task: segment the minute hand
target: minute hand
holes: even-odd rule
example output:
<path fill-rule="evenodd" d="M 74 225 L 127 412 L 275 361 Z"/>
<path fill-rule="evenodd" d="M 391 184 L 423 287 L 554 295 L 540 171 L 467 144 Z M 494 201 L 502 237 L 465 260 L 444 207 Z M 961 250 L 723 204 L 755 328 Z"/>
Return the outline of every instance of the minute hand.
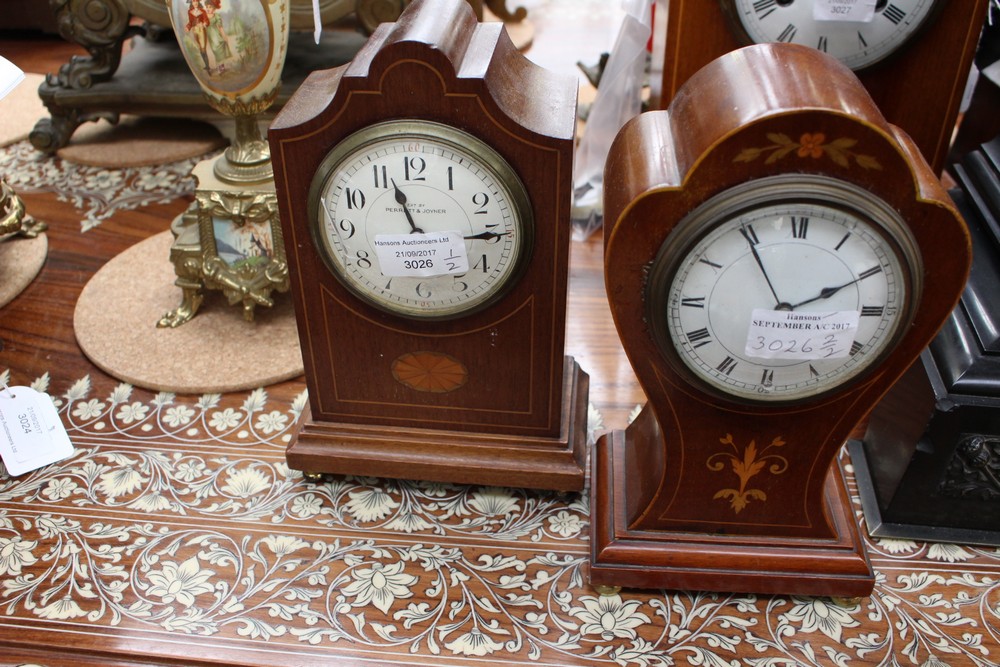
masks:
<path fill-rule="evenodd" d="M 830 298 L 838 292 L 843 289 L 873 275 L 879 271 L 880 267 L 873 269 L 869 269 L 856 278 L 837 286 L 826 287 L 821 289 L 820 293 L 816 296 L 792 305 L 793 310 L 801 306 L 820 300 Z"/>

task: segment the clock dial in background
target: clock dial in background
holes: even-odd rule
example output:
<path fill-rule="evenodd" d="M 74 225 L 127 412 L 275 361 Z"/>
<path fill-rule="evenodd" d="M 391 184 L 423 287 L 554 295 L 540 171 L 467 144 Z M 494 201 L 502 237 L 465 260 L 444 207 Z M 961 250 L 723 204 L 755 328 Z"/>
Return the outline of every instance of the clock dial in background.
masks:
<path fill-rule="evenodd" d="M 655 12 L 650 94 L 651 108 L 666 108 L 686 81 L 716 57 L 754 43 L 792 43 L 825 50 L 852 68 L 887 120 L 907 132 L 936 174 L 944 168 L 968 75 L 990 0 L 860 0 L 849 4 L 855 12 L 864 3 L 873 13 L 856 21 L 816 20 L 816 9 L 841 10 L 849 3 L 835 0 L 669 0 L 664 11 Z M 744 79 L 740 86 L 754 85 Z"/>
<path fill-rule="evenodd" d="M 878 0 L 873 7 L 868 3 L 839 0 L 730 0 L 730 12 L 752 43 L 780 42 L 795 43 L 816 48 L 832 55 L 851 68 L 857 70 L 870 66 L 895 52 L 924 25 L 927 20 L 942 3 L 936 0 Z"/>

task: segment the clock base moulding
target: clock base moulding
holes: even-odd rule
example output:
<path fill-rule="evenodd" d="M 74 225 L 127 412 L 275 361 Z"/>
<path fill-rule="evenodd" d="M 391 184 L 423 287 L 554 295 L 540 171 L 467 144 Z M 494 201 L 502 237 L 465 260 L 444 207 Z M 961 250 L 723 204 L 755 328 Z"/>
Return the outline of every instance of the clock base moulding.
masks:
<path fill-rule="evenodd" d="M 589 377 L 570 356 L 565 361 L 562 415 L 559 437 L 536 437 L 345 423 L 313 421 L 309 407 L 304 411 L 300 428 L 285 452 L 289 466 L 303 471 L 309 476 L 324 473 L 411 479 L 464 484 L 482 484 L 566 491 L 583 490 L 586 451 Z"/>
<path fill-rule="evenodd" d="M 592 531 L 590 581 L 593 586 L 608 586 L 823 596 L 860 597 L 870 595 L 874 584 L 874 576 L 858 526 L 851 512 L 850 498 L 840 465 L 835 462 L 827 474 L 825 485 L 825 505 L 836 535 L 829 539 L 696 533 L 631 529 L 624 514 L 629 502 L 626 460 L 631 443 L 628 431 L 615 431 L 598 439 L 593 453 L 592 478 L 594 482 L 591 527 Z"/>

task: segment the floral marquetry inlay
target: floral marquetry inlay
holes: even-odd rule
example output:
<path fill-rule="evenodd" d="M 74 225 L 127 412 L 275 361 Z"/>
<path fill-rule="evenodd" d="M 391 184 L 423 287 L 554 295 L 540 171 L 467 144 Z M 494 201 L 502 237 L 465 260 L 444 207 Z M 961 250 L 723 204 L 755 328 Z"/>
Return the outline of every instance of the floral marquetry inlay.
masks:
<path fill-rule="evenodd" d="M 791 155 L 801 158 L 819 159 L 825 156 L 841 167 L 849 167 L 852 160 L 863 169 L 882 170 L 881 164 L 873 156 L 856 153 L 852 149 L 858 143 L 855 139 L 843 137 L 828 142 L 824 133 L 820 132 L 810 133 L 803 133 L 797 142 L 784 133 L 773 132 L 766 135 L 771 144 L 759 147 L 745 148 L 734 158 L 733 162 L 751 162 L 765 156 L 764 164 L 772 164 Z"/>
<path fill-rule="evenodd" d="M 763 490 L 749 487 L 752 479 L 766 469 L 772 475 L 780 475 L 787 470 L 788 462 L 785 458 L 770 451 L 786 444 L 780 436 L 773 439 L 769 445 L 758 451 L 755 439 L 750 441 L 741 451 L 730 433 L 719 440 L 732 451 L 718 452 L 709 457 L 706 463 L 707 467 L 714 472 L 723 471 L 727 462 L 739 480 L 739 488 L 724 488 L 714 495 L 715 499 L 725 498 L 729 500 L 732 509 L 738 514 L 753 500 L 766 501 L 767 497 Z"/>

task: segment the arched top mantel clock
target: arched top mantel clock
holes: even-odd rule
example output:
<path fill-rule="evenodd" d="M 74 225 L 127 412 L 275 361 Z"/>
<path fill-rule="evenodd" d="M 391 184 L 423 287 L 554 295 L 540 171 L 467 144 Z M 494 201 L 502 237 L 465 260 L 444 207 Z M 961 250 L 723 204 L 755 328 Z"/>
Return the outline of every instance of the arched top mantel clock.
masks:
<path fill-rule="evenodd" d="M 382 24 L 349 65 L 312 74 L 275 119 L 269 134 L 311 407 L 287 454 L 290 465 L 311 473 L 331 472 L 561 489 L 582 489 L 586 433 L 587 377 L 563 351 L 570 230 L 569 221 L 577 81 L 535 66 L 517 51 L 500 23 L 480 23 L 465 0 L 415 0 L 394 23 Z"/>

